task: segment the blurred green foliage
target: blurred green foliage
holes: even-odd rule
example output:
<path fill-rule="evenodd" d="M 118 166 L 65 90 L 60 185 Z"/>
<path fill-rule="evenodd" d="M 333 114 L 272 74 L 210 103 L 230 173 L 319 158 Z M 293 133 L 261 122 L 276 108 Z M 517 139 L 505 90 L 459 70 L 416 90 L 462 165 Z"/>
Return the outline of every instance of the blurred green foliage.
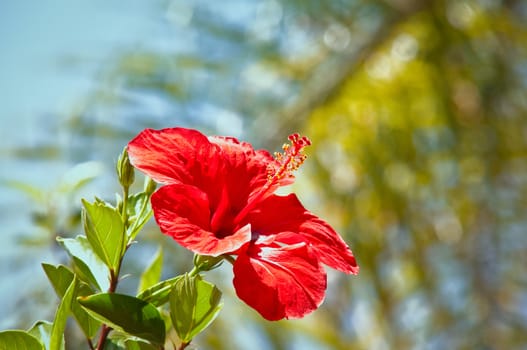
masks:
<path fill-rule="evenodd" d="M 291 131 L 301 131 L 312 139 L 310 153 L 296 188 L 309 209 L 326 218 L 346 237 L 362 269 L 358 277 L 329 274 L 328 298 L 319 310 L 302 320 L 267 323 L 234 297 L 229 271 L 221 269 L 210 274 L 226 297 L 224 310 L 206 333 L 195 341 L 203 349 L 524 349 L 527 345 L 527 111 L 527 4 L 520 0 L 418 0 L 262 1 L 251 3 L 235 0 L 219 5 L 204 2 L 168 1 L 163 4 L 168 27 L 186 28 L 188 35 L 172 40 L 189 43 L 192 48 L 182 53 L 143 47 L 118 53 L 103 71 L 100 85 L 61 126 L 75 134 L 65 155 L 81 162 L 95 155 L 110 163 L 128 140 L 144 127 L 193 126 L 210 133 L 233 134 L 274 151 Z M 149 237 L 165 244 L 164 275 L 175 276 L 190 267 L 190 256 L 167 240 Z M 151 255 L 140 253 L 133 259 L 138 271 L 145 267 Z"/>
<path fill-rule="evenodd" d="M 527 260 L 526 210 L 527 152 L 527 101 L 525 72 L 527 35 L 525 18 L 517 17 L 520 3 L 464 1 L 433 1 L 395 24 L 378 44 L 309 116 L 305 130 L 314 140 L 313 154 L 316 161 L 309 174 L 317 178 L 321 200 L 346 235 L 358 257 L 362 269 L 359 278 L 341 281 L 349 290 L 327 306 L 334 327 L 344 334 L 350 325 L 347 340 L 352 348 L 383 348 L 456 349 L 519 349 L 527 345 L 527 316 L 525 267 Z M 352 300 L 351 309 L 346 307 L 346 300 Z"/>

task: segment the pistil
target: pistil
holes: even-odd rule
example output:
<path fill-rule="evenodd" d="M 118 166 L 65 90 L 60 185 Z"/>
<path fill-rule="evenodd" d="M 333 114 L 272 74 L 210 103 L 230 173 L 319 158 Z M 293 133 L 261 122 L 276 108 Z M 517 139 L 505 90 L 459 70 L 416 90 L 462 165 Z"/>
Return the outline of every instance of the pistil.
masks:
<path fill-rule="evenodd" d="M 311 145 L 311 141 L 305 136 L 301 136 L 297 133 L 288 136 L 290 143 L 282 145 L 283 153 L 276 152 L 273 154 L 278 165 L 269 165 L 267 170 L 268 172 L 268 179 L 266 183 L 257 194 L 254 195 L 244 208 L 243 210 L 238 213 L 234 220 L 235 223 L 240 223 L 243 218 L 270 192 L 274 192 L 276 186 L 281 179 L 288 177 L 292 178 L 294 173 L 303 163 L 307 157 L 303 152 L 304 148 Z"/>

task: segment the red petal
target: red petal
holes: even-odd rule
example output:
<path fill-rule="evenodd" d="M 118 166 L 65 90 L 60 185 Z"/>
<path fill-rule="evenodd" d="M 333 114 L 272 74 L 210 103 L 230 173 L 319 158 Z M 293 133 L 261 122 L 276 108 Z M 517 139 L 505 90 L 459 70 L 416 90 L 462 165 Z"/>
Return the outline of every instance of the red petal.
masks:
<path fill-rule="evenodd" d="M 206 136 L 195 130 L 180 128 L 171 128 L 160 130 L 146 129 L 129 142 L 128 151 L 131 163 L 157 182 L 166 183 L 181 183 L 193 185 L 205 190 L 210 195 L 208 190 L 212 189 L 211 184 L 217 183 L 222 173 L 220 150 L 218 146 L 209 142 Z"/>
<path fill-rule="evenodd" d="M 232 197 L 237 198 L 243 198 L 245 202 L 253 196 L 257 194 L 268 181 L 269 169 L 274 169 L 279 167 L 280 165 L 267 150 L 254 150 L 251 144 L 239 141 L 235 138 L 231 137 L 226 137 L 214 136 L 209 138 L 210 141 L 218 145 L 222 150 L 226 161 L 230 166 L 228 170 L 237 175 L 228 177 L 226 181 L 230 180 L 229 187 Z M 280 186 L 290 185 L 294 179 L 290 177 L 284 177 L 268 190 L 270 194 Z"/>
<path fill-rule="evenodd" d="M 308 246 L 299 235 L 289 232 L 285 232 L 276 236 L 268 237 L 261 237 L 255 243 L 250 245 L 245 252 L 239 255 L 234 264 L 234 284 L 238 297 L 252 307 L 268 320 L 278 320 L 284 318 L 300 318 L 316 309 L 323 302 L 326 286 L 326 277 L 325 272 L 315 256 L 310 251 Z"/>
<path fill-rule="evenodd" d="M 155 218 L 162 232 L 174 238 L 179 244 L 196 253 L 206 255 L 217 256 L 237 250 L 251 239 L 251 232 L 250 225 L 246 225 L 231 235 L 221 238 L 217 237 L 210 230 L 210 217 L 209 200 L 204 192 L 193 186 L 177 184 L 163 186 L 153 194 L 151 202 Z"/>
<path fill-rule="evenodd" d="M 295 194 L 291 194 L 285 197 L 274 195 L 261 202 L 255 211 L 248 216 L 247 221 L 251 223 L 253 232 L 265 235 L 276 234 L 281 232 L 288 231 L 299 233 L 308 242 L 312 245 L 312 249 L 321 262 L 333 268 L 346 273 L 358 274 L 359 268 L 353 254 L 348 246 L 333 228 L 323 220 L 306 210 L 299 201 Z"/>

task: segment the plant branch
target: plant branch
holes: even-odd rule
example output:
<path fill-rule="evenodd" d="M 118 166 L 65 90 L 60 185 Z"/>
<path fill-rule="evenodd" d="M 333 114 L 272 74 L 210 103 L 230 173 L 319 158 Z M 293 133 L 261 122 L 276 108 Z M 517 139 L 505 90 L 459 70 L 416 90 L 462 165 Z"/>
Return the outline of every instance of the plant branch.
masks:
<path fill-rule="evenodd" d="M 189 342 L 182 342 L 178 349 L 179 350 L 183 350 L 191 343 Z"/>
<path fill-rule="evenodd" d="M 103 324 L 102 327 L 99 339 L 97 346 L 97 350 L 103 350 L 104 348 L 105 343 L 110 331 L 113 329 L 105 324 Z M 110 285 L 108 291 L 108 293 L 114 293 L 117 287 L 118 281 L 118 271 L 117 274 L 114 270 L 110 270 Z"/>
<path fill-rule="evenodd" d="M 97 350 L 103 350 L 104 348 L 105 342 L 109 333 L 111 330 L 112 329 L 105 324 L 103 324 L 100 335 L 98 344 L 97 345 Z"/>
<path fill-rule="evenodd" d="M 369 38 L 358 47 L 352 46 L 341 52 L 335 53 L 328 50 L 321 52 L 320 59 L 309 69 L 303 81 L 297 97 L 293 103 L 278 111 L 272 111 L 277 114 L 275 128 L 261 129 L 260 135 L 263 145 L 275 145 L 287 137 L 286 130 L 300 129 L 305 119 L 314 109 L 323 104 L 329 99 L 339 93 L 349 77 L 357 71 L 361 66 L 390 36 L 395 29 L 397 25 L 427 6 L 431 6 L 428 2 L 418 3 L 404 11 L 397 11 L 386 7 L 387 13 L 382 25 L 372 32 Z M 257 128 L 263 122 L 268 124 L 267 118 L 263 117 L 256 120 L 255 124 Z M 350 26 L 356 18 L 341 19 L 342 22 Z"/>

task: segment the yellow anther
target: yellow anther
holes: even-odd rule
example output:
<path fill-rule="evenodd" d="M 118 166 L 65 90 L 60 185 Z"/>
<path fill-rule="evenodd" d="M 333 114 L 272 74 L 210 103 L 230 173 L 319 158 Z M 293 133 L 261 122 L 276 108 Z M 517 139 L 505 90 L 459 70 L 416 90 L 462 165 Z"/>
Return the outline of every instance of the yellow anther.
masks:
<path fill-rule="evenodd" d="M 290 144 L 284 144 L 282 147 L 284 153 L 275 152 L 274 155 L 275 159 L 279 166 L 274 169 L 271 165 L 268 169 L 268 182 L 272 183 L 285 177 L 293 177 L 292 172 L 297 170 L 303 163 L 307 157 L 306 155 L 302 153 L 303 149 L 311 144 L 311 141 L 306 137 L 302 137 L 298 134 L 293 134 L 288 137 Z"/>

